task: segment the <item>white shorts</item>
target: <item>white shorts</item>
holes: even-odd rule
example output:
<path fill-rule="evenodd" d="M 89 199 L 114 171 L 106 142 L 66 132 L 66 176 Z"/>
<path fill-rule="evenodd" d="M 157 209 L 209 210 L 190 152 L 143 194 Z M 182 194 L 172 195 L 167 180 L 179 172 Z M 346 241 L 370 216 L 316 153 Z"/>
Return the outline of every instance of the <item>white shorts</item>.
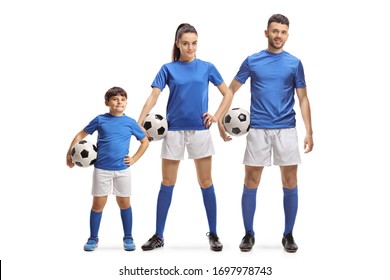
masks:
<path fill-rule="evenodd" d="M 209 130 L 183 130 L 181 131 L 168 131 L 167 135 L 164 137 L 162 145 L 161 156 L 164 159 L 176 160 L 180 160 L 184 159 L 185 148 L 187 148 L 188 158 L 191 159 L 197 159 L 207 157 L 213 155 L 215 152 L 212 139 L 211 134 Z"/>
<path fill-rule="evenodd" d="M 132 189 L 131 186 L 131 175 L 130 168 L 125 169 L 116 171 L 99 169 L 94 167 L 93 177 L 92 194 L 94 196 L 106 196 L 110 194 L 122 197 L 130 197 Z"/>
<path fill-rule="evenodd" d="M 290 128 L 286 129 L 250 129 L 247 136 L 247 144 L 243 164 L 250 166 L 271 166 L 271 157 L 273 153 L 273 164 L 276 165 L 283 166 L 296 165 L 301 163 L 300 152 L 299 152 L 297 132 L 295 128 Z"/>

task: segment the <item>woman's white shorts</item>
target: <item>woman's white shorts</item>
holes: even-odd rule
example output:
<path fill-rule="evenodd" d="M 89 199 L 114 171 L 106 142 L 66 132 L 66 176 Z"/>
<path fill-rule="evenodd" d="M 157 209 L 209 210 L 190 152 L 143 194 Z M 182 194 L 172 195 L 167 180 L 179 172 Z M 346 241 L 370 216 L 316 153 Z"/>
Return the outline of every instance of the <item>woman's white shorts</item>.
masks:
<path fill-rule="evenodd" d="M 184 159 L 184 154 L 186 148 L 187 150 L 189 160 L 190 159 L 197 159 L 207 157 L 213 155 L 215 152 L 214 148 L 211 134 L 209 130 L 184 130 L 180 131 L 168 131 L 167 135 L 164 137 L 162 145 L 161 156 L 164 159 L 176 160 L 180 160 Z"/>

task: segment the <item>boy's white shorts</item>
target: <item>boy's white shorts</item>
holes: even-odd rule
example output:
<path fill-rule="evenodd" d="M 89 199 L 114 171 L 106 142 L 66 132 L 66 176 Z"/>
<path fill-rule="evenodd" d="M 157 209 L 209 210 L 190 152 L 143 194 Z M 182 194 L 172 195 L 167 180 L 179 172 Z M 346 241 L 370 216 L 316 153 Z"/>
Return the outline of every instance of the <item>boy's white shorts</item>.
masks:
<path fill-rule="evenodd" d="M 99 169 L 100 168 L 94 168 L 93 177 L 92 192 L 91 192 L 93 196 L 106 196 L 110 194 L 117 196 L 123 197 L 127 197 L 131 195 L 132 190 L 131 181 L 131 176 L 130 167 L 123 170 L 116 171 Z"/>

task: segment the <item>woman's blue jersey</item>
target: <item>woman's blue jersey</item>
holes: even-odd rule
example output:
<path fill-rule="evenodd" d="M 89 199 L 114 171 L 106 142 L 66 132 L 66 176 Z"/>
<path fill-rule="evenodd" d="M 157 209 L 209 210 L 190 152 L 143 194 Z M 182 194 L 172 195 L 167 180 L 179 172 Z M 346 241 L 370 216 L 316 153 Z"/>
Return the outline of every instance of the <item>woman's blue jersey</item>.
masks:
<path fill-rule="evenodd" d="M 283 51 L 277 54 L 271 53 L 265 50 L 247 57 L 242 64 L 235 78 L 239 82 L 244 84 L 249 77 L 251 78 L 251 106 L 250 110 L 251 116 L 250 128 L 272 129 L 291 128 L 296 126 L 295 112 L 293 108 L 295 103 L 294 96 L 295 88 L 306 88 L 303 65 L 300 60 L 287 52 Z"/>
<path fill-rule="evenodd" d="M 125 115 L 121 116 L 114 116 L 108 113 L 97 116 L 83 130 L 89 134 L 93 134 L 96 130 L 98 131 L 97 146 L 98 149 L 97 160 L 94 167 L 107 170 L 123 170 L 129 167 L 124 162 L 125 155 L 129 155 L 130 141 L 131 136 L 134 135 L 137 140 L 141 140 L 146 136 L 135 120 Z"/>
<path fill-rule="evenodd" d="M 185 62 L 175 61 L 163 65 L 157 74 L 151 86 L 159 88 L 162 91 L 167 84 L 170 91 L 166 111 L 166 115 L 169 130 L 202 130 L 206 129 L 202 124 L 202 115 L 208 111 L 208 92 L 209 82 L 217 86 L 224 82 L 221 76 L 214 64 L 197 59 L 191 62 Z"/>

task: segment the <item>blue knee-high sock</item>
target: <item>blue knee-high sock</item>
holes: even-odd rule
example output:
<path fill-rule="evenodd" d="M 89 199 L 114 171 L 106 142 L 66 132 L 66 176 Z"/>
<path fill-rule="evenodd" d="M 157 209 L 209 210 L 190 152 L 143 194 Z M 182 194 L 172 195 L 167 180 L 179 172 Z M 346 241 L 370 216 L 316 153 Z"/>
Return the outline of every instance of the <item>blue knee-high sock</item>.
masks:
<path fill-rule="evenodd" d="M 295 188 L 291 189 L 283 188 L 284 196 L 283 201 L 285 217 L 285 228 L 283 236 L 284 235 L 285 236 L 290 233 L 292 233 L 297 213 L 298 205 L 298 190 L 297 185 Z"/>
<path fill-rule="evenodd" d="M 163 238 L 163 234 L 165 226 L 167 216 L 169 208 L 171 203 L 174 185 L 172 186 L 165 186 L 161 184 L 161 185 L 158 197 L 157 206 L 156 230 L 156 234 Z"/>
<path fill-rule="evenodd" d="M 242 208 L 242 214 L 243 218 L 244 226 L 246 233 L 249 232 L 254 236 L 253 224 L 255 211 L 256 209 L 256 202 L 257 188 L 255 189 L 249 189 L 244 185 L 242 196 L 241 204 Z"/>
<path fill-rule="evenodd" d="M 216 223 L 217 217 L 216 219 L 217 214 L 216 203 L 216 197 L 214 188 L 213 184 L 208 188 L 201 188 L 203 199 L 204 204 L 208 221 L 209 227 L 209 231 L 216 234 Z"/>
<path fill-rule="evenodd" d="M 98 237 L 98 233 L 102 216 L 102 212 L 95 212 L 91 210 L 90 215 L 90 237 L 96 238 Z"/>
<path fill-rule="evenodd" d="M 127 238 L 132 238 L 132 208 L 130 207 L 126 209 L 120 209 L 120 211 L 122 222 L 124 233 L 124 237 Z"/>

